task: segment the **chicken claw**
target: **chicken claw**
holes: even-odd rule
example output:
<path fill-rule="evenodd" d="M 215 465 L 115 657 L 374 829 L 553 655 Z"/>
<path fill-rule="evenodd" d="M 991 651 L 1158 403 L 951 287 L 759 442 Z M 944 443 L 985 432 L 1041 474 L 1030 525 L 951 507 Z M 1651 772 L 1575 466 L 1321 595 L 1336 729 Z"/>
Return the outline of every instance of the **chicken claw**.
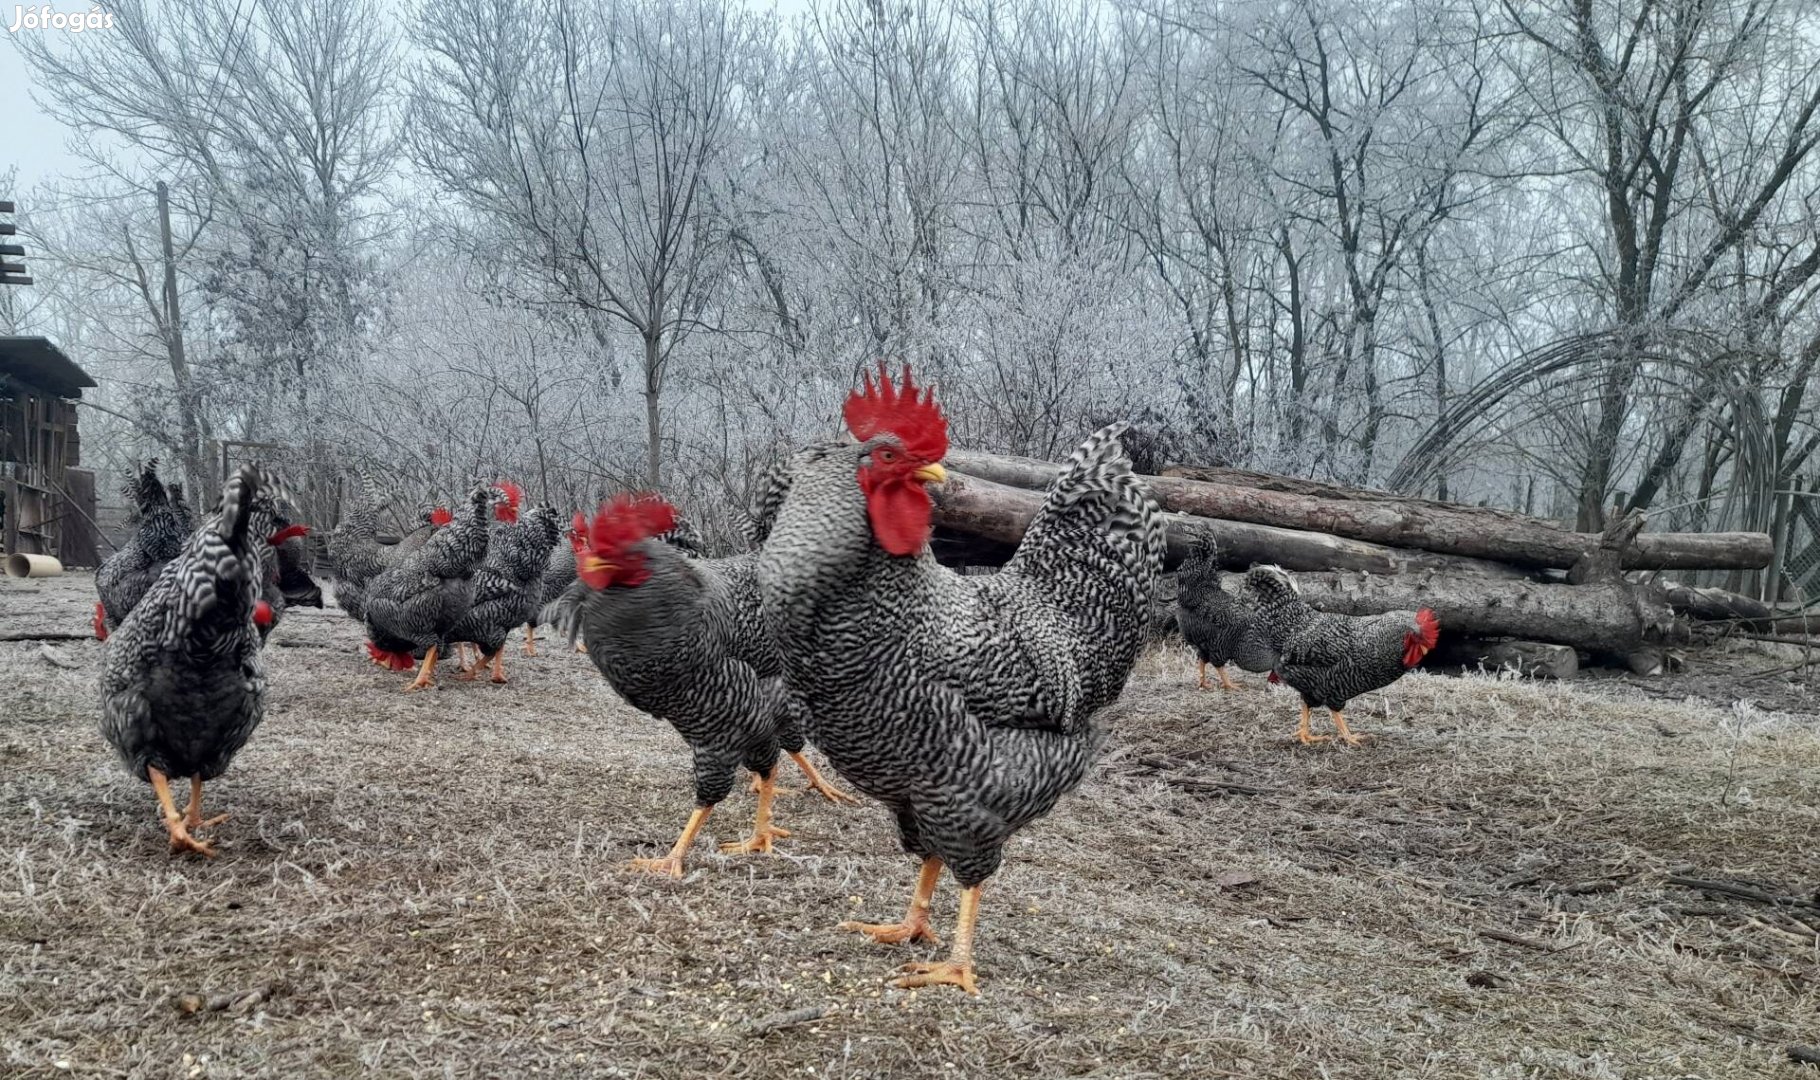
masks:
<path fill-rule="evenodd" d="M 1312 733 L 1311 724 L 1311 707 L 1304 703 L 1302 707 L 1301 718 L 1297 734 L 1298 740 L 1305 745 L 1313 745 L 1330 741 L 1330 737 L 1322 735 L 1316 735 Z"/>
<path fill-rule="evenodd" d="M 838 804 L 844 802 L 858 805 L 859 799 L 831 785 L 822 775 L 813 763 L 802 752 L 794 752 L 789 755 L 806 777 L 808 782 L 804 792 L 818 792 L 831 803 Z"/>
<path fill-rule="evenodd" d="M 790 838 L 791 832 L 774 826 L 766 826 L 754 832 L 753 836 L 743 841 L 725 843 L 720 846 L 720 851 L 725 854 L 753 854 L 757 853 L 770 854 L 774 851 L 773 840 Z"/>
<path fill-rule="evenodd" d="M 632 860 L 628 865 L 631 870 L 659 875 L 665 875 L 679 879 L 683 876 L 683 865 L 681 857 L 673 855 L 657 858 L 640 858 Z"/>
<path fill-rule="evenodd" d="M 902 970 L 912 973 L 894 980 L 894 985 L 899 988 L 908 989 L 947 985 L 957 987 L 973 996 L 979 996 L 973 965 L 969 962 L 964 964 L 950 960 L 932 963 L 916 962 L 904 964 Z"/>
<path fill-rule="evenodd" d="M 1341 710 L 1330 710 L 1338 735 L 1338 740 L 1345 745 L 1355 747 L 1363 744 L 1366 737 L 1350 731 Z"/>
<path fill-rule="evenodd" d="M 218 853 L 209 843 L 198 840 L 191 836 L 186 826 L 185 815 L 178 812 L 170 793 L 166 774 L 154 767 L 148 767 L 147 775 L 162 809 L 162 814 L 173 851 L 190 851 L 213 859 Z M 205 824 L 200 821 L 199 804 L 201 781 L 192 778 L 190 814 L 198 819 L 198 825 Z"/>
<path fill-rule="evenodd" d="M 836 929 L 866 934 L 877 944 L 898 944 L 921 940 L 937 945 L 942 944 L 941 937 L 931 928 L 926 908 L 906 917 L 904 922 L 888 924 L 872 924 L 846 920 L 838 925 Z"/>

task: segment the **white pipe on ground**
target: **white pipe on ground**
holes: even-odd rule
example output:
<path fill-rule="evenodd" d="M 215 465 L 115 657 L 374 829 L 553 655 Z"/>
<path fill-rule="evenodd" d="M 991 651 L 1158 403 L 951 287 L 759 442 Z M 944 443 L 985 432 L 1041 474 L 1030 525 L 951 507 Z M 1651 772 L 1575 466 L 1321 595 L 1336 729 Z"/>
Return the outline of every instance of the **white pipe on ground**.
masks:
<path fill-rule="evenodd" d="M 64 567 L 56 557 L 44 555 L 21 553 L 14 553 L 7 556 L 5 566 L 7 576 L 21 578 L 39 578 L 61 576 Z"/>

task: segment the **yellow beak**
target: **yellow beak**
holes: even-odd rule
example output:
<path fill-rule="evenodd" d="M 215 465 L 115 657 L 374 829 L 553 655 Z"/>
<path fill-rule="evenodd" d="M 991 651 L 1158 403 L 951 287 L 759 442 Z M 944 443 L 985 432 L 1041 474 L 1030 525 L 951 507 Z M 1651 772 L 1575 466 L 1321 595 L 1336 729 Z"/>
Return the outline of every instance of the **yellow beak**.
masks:
<path fill-rule="evenodd" d="M 912 475 L 916 480 L 926 483 L 940 483 L 946 480 L 947 474 L 943 466 L 937 463 L 933 463 L 920 467 L 913 471 Z"/>
<path fill-rule="evenodd" d="M 593 573 L 610 572 L 617 569 L 616 564 L 595 556 L 589 556 L 584 560 L 583 568 L 586 572 Z"/>

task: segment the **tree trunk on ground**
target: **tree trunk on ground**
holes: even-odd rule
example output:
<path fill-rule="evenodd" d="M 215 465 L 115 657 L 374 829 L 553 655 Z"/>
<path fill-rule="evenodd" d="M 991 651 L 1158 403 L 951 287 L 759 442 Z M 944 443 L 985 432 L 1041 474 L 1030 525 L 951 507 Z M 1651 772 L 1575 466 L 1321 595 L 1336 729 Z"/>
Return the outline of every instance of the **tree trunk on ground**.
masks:
<path fill-rule="evenodd" d="M 1334 493 L 1352 490 L 1313 482 L 1287 481 L 1296 491 L 1275 490 L 1249 485 L 1258 480 L 1283 486 L 1284 478 L 1224 469 L 1196 471 L 1196 475 L 1222 477 L 1212 482 L 1179 476 L 1147 477 L 1154 497 L 1162 508 L 1212 519 L 1328 534 L 1348 539 L 1535 568 L 1570 568 L 1602 547 L 1600 535 L 1570 532 L 1553 524 L 1519 514 L 1360 491 L 1338 497 Z M 1632 569 L 1697 569 L 1765 566 L 1772 554 L 1768 535 L 1753 533 L 1694 534 L 1664 533 L 1639 535 L 1624 551 L 1623 566 Z M 951 450 L 944 463 L 961 473 L 1017 487 L 1035 489 L 1045 486 L 1063 467 L 1046 461 Z M 1337 564 L 1319 569 L 1366 568 Z"/>
<path fill-rule="evenodd" d="M 1566 585 L 1430 574 L 1408 575 L 1392 578 L 1353 573 L 1296 575 L 1304 599 L 1319 610 L 1358 615 L 1431 607 L 1438 615 L 1445 640 L 1454 635 L 1513 638 L 1563 644 L 1594 652 L 1629 653 L 1644 641 L 1685 638 L 1686 633 L 1656 589 L 1619 582 Z"/>
<path fill-rule="evenodd" d="M 1327 535 L 1232 521 L 1165 513 L 1169 540 L 1168 566 L 1180 564 L 1196 537 L 1209 536 L 1217 542 L 1222 564 L 1241 570 L 1255 563 L 1273 563 L 1294 571 L 1356 570 L 1382 574 L 1402 574 L 1430 571 L 1466 576 L 1512 579 L 1523 577 L 1518 570 L 1502 564 L 1391 547 Z M 1003 544 L 1017 545 L 1042 502 L 1042 493 L 951 472 L 948 482 L 935 489 L 936 523 L 949 530 Z"/>

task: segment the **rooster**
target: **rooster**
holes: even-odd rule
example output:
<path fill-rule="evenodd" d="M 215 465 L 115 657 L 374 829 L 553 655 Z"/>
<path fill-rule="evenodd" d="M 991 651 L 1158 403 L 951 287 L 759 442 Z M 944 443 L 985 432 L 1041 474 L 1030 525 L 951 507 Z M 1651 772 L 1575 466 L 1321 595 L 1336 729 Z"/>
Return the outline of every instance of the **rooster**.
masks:
<path fill-rule="evenodd" d="M 518 493 L 516 486 L 502 484 L 509 501 L 498 509 L 509 512 L 509 520 L 492 528 L 486 557 L 476 575 L 473 604 L 451 633 L 452 640 L 474 644 L 480 653 L 471 667 L 464 666 L 460 679 L 475 679 L 483 666 L 491 668 L 491 681 L 499 685 L 507 682 L 503 666 L 504 647 L 509 631 L 535 618 L 542 600 L 543 577 L 551 552 L 562 536 L 563 526 L 552 507 L 540 506 L 526 513 L 522 521 L 516 520 Z"/>
<path fill-rule="evenodd" d="M 933 506 L 925 485 L 945 479 L 946 423 L 931 391 L 919 394 L 906 367 L 901 387 L 893 384 L 881 365 L 878 379 L 848 397 L 843 414 L 856 443 L 810 448 L 797 456 L 759 561 L 760 599 L 792 689 L 803 699 L 811 737 L 842 776 L 894 813 L 903 848 L 923 863 L 905 918 L 895 924 L 841 924 L 883 943 L 932 940 L 928 904 L 945 865 L 963 889 L 952 954 L 942 963 L 908 965 L 899 987 L 952 985 L 977 994 L 972 952 L 982 883 L 998 869 L 1004 844 L 1081 782 L 1109 732 L 1095 716 L 1118 697 L 1143 644 L 1164 550 L 1163 525 L 1146 487 L 1130 468 L 1117 424 L 1092 434 L 1053 483 L 1013 558 L 994 576 L 961 576 L 939 565 L 928 550 Z"/>
<path fill-rule="evenodd" d="M 218 508 L 189 539 L 115 631 L 106 647 L 101 684 L 101 732 L 132 774 L 150 782 L 160 804 L 172 849 L 214 857 L 214 847 L 193 834 L 226 818 L 203 819 L 201 811 L 202 784 L 222 773 L 262 719 L 266 681 L 261 654 L 261 629 L 273 616 L 261 594 L 275 560 L 273 540 L 281 525 L 272 510 L 281 492 L 275 479 L 258 466 L 247 465 L 227 481 Z M 192 781 L 186 813 L 176 811 L 168 780 L 186 777 Z"/>
<path fill-rule="evenodd" d="M 193 514 L 183 498 L 181 485 L 174 483 L 167 487 L 159 481 L 156 459 L 150 459 L 125 493 L 134 501 L 137 517 L 136 531 L 121 548 L 101 563 L 94 575 L 99 598 L 95 606 L 93 626 L 97 639 L 106 641 L 111 630 L 119 625 L 155 581 L 164 566 L 181 552 L 194 526 Z"/>
<path fill-rule="evenodd" d="M 1311 733 L 1311 707 L 1318 705 L 1328 708 L 1341 743 L 1358 746 L 1363 738 L 1349 730 L 1342 710 L 1353 697 L 1388 686 L 1421 661 L 1438 642 L 1439 620 L 1431 609 L 1358 616 L 1318 612 L 1301 599 L 1295 580 L 1278 566 L 1257 566 L 1246 573 L 1245 589 L 1258 599 L 1260 627 L 1279 657 L 1269 681 L 1286 683 L 1301 694 L 1303 704 L 1297 738 L 1305 745 L 1329 740 Z"/>
<path fill-rule="evenodd" d="M 590 524 L 577 514 L 579 580 L 552 605 L 547 616 L 570 640 L 581 639 L 597 669 L 630 705 L 670 722 L 693 750 L 696 806 L 678 840 L 664 858 L 636 860 L 634 868 L 680 878 L 685 854 L 714 807 L 728 795 L 741 764 L 760 778 L 756 824 L 750 839 L 722 846 L 727 853 L 767 853 L 789 833 L 770 822 L 779 747 L 790 755 L 815 789 L 834 802 L 852 799 L 826 782 L 805 755 L 798 708 L 783 683 L 781 660 L 760 616 L 756 560 L 751 554 L 724 559 L 696 559 L 662 538 L 677 521 L 673 506 L 652 496 L 622 495 L 602 507 Z"/>
<path fill-rule="evenodd" d="M 273 549 L 273 558 L 268 563 L 266 583 L 262 591 L 262 602 L 270 613 L 270 618 L 259 623 L 263 642 L 282 620 L 285 611 L 292 607 L 323 607 L 321 589 L 308 572 L 309 555 L 303 539 L 309 532 L 307 525 L 289 523 L 274 508 L 271 512 L 278 529 L 268 540 Z"/>
<path fill-rule="evenodd" d="M 1277 658 L 1259 627 L 1256 608 L 1249 598 L 1227 592 L 1222 588 L 1216 548 L 1210 538 L 1198 542 L 1179 570 L 1177 624 L 1187 643 L 1196 650 L 1199 663 L 1198 689 L 1207 689 L 1207 667 L 1213 665 L 1223 690 L 1244 689 L 1232 681 L 1224 665 L 1234 661 L 1245 670 L 1262 674 L 1273 670 Z"/>
<path fill-rule="evenodd" d="M 444 645 L 473 602 L 475 575 L 488 552 L 489 536 L 487 520 L 491 509 L 504 502 L 503 492 L 489 486 L 476 487 L 450 525 L 435 529 L 419 548 L 401 555 L 369 583 L 366 596 L 367 651 L 375 663 L 395 671 L 410 670 L 417 655 L 423 656 L 418 675 L 404 690 L 411 693 L 432 686 L 435 666 Z"/>

